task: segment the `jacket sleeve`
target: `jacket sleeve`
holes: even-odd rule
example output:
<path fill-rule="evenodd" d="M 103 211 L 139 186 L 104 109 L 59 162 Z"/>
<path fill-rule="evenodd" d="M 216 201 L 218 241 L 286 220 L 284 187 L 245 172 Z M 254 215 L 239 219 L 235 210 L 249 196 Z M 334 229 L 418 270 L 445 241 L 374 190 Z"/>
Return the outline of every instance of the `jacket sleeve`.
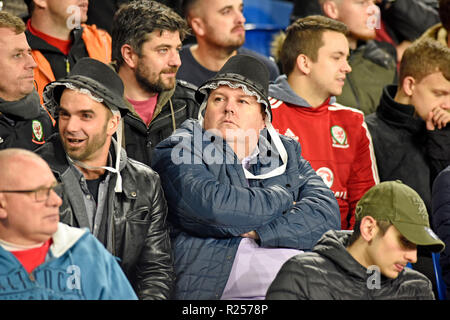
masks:
<path fill-rule="evenodd" d="M 450 164 L 450 124 L 443 128 L 444 129 L 427 130 L 427 150 L 426 154 L 428 155 L 430 167 L 430 186 L 432 186 L 434 180 L 438 174 Z"/>
<path fill-rule="evenodd" d="M 138 298 L 131 285 L 120 267 L 118 263 L 113 256 L 108 254 L 105 258 L 106 270 L 104 270 L 107 280 L 108 286 L 101 290 L 100 295 L 98 298 L 100 300 L 137 300 Z"/>
<path fill-rule="evenodd" d="M 160 148 L 156 147 L 153 161 L 153 167 L 160 175 L 164 190 L 170 209 L 170 221 L 185 231 L 195 236 L 223 238 L 237 236 L 268 223 L 292 207 L 293 197 L 283 186 L 273 186 L 265 188 L 255 187 L 250 188 L 219 182 L 202 161 L 201 155 L 195 155 L 192 164 L 175 164 L 171 159 L 171 148 Z M 190 154 L 191 150 L 185 150 Z"/>
<path fill-rule="evenodd" d="M 67 270 L 76 279 L 78 272 L 81 277 L 81 285 L 86 299 L 91 300 L 137 300 L 137 296 L 130 283 L 115 257 L 105 248 L 103 244 L 90 233 L 86 233 L 71 250 L 72 257 L 74 260 L 74 264 L 69 266 Z M 77 273 L 77 267 L 81 267 Z M 67 231 L 64 233 L 67 235 Z"/>
<path fill-rule="evenodd" d="M 430 27 L 439 22 L 440 18 L 437 9 L 421 0 L 397 0 L 388 7 L 386 9 L 382 8 L 382 16 L 390 28 L 392 28 L 400 43 L 403 40 L 413 41 L 419 37 Z"/>
<path fill-rule="evenodd" d="M 432 220 L 434 229 L 439 238 L 444 242 L 446 246 L 444 251 L 440 253 L 440 265 L 441 263 L 443 277 L 447 287 L 450 287 L 450 166 L 449 166 L 438 175 L 434 182 L 432 190 L 432 207 L 433 211 L 432 216 Z"/>
<path fill-rule="evenodd" d="M 256 230 L 260 238 L 260 245 L 263 247 L 285 247 L 306 250 L 310 250 L 325 232 L 332 229 L 336 230 L 340 230 L 340 213 L 338 204 L 332 191 L 325 185 L 323 181 L 312 168 L 309 162 L 302 157 L 294 157 L 293 155 L 301 155 L 300 145 L 295 141 L 295 152 L 290 154 L 291 161 L 298 161 L 295 173 L 291 171 L 287 174 L 294 174 L 299 177 L 297 186 L 292 186 L 291 191 L 295 193 L 295 203 L 290 209 L 269 223 L 266 224 Z"/>
<path fill-rule="evenodd" d="M 361 125 L 357 143 L 358 146 L 352 166 L 347 185 L 349 207 L 348 218 L 348 225 L 341 227 L 344 229 L 353 229 L 355 221 L 355 211 L 356 205 L 360 198 L 373 186 L 379 183 L 379 179 L 377 167 L 374 150 L 370 133 L 365 122 L 361 118 Z"/>
<path fill-rule="evenodd" d="M 154 185 L 153 199 L 150 199 L 151 203 L 152 212 L 150 213 L 151 219 L 144 245 L 136 267 L 136 291 L 139 299 L 146 300 L 153 300 L 170 299 L 174 281 L 173 258 L 170 241 L 167 222 L 167 205 L 159 179 L 151 181 Z"/>
<path fill-rule="evenodd" d="M 266 300 L 309 300 L 308 287 L 307 283 L 310 276 L 306 272 L 306 271 L 296 257 L 293 257 L 286 262 L 282 267 L 269 287 L 266 296 Z"/>

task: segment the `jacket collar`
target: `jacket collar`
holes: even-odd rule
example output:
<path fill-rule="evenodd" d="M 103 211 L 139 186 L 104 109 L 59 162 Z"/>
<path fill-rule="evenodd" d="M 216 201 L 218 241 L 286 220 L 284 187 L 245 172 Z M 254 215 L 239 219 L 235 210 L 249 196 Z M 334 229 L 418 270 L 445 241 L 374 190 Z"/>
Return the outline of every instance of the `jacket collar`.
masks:
<path fill-rule="evenodd" d="M 29 94 L 20 100 L 14 101 L 6 101 L 0 98 L 0 113 L 7 115 L 5 116 L 10 116 L 17 117 L 22 119 L 27 120 L 33 119 L 39 116 L 40 112 L 40 99 L 38 93 L 34 90 Z"/>
<path fill-rule="evenodd" d="M 67 173 L 71 165 L 68 160 L 61 141 L 59 134 L 56 133 L 51 136 L 46 144 L 41 148 L 40 148 L 38 153 L 48 162 L 52 170 L 57 177 L 62 180 Z M 124 195 L 131 199 L 136 198 L 136 184 L 134 178 L 128 175 L 124 175 L 122 183 Z M 122 173 L 129 161 L 125 150 L 121 147 L 121 153 L 119 171 Z M 112 163 L 115 163 L 115 146 L 116 142 L 113 138 L 110 148 L 110 152 Z M 114 185 L 116 180 L 116 176 L 114 173 L 111 179 L 110 184 Z"/>
<path fill-rule="evenodd" d="M 274 83 L 269 85 L 269 96 L 271 97 L 296 106 L 311 107 L 311 105 L 303 98 L 297 95 L 293 90 L 289 84 L 287 80 L 287 75 L 281 75 L 276 79 Z M 334 104 L 336 101 L 336 97 L 332 96 L 329 100 L 329 104 Z"/>
<path fill-rule="evenodd" d="M 407 105 L 399 103 L 394 100 L 398 87 L 397 85 L 389 85 L 384 88 L 380 103 L 378 107 L 376 112 L 377 116 L 389 124 L 391 124 L 397 127 L 400 127 L 412 133 L 417 133 L 422 132 L 425 128 L 425 122 L 420 118 L 415 116 L 415 108 L 411 105 Z"/>
<path fill-rule="evenodd" d="M 27 39 L 28 42 L 30 46 L 33 50 L 38 50 L 44 52 L 51 52 L 62 53 L 57 48 L 49 44 L 44 40 L 34 35 L 27 29 L 25 32 Z M 78 43 L 80 40 L 82 36 L 83 31 L 83 27 L 79 27 L 81 28 L 76 28 L 71 31 L 71 37 L 73 40 L 72 44 L 73 43 Z"/>
<path fill-rule="evenodd" d="M 371 276 L 371 273 L 367 269 L 354 259 L 350 253 L 346 249 L 348 241 L 353 231 L 341 230 L 330 230 L 324 234 L 314 247 L 312 251 L 317 253 L 325 257 L 330 260 L 340 268 L 345 275 L 367 282 L 367 278 Z M 381 275 L 381 282 L 391 281 L 393 280 Z"/>
<path fill-rule="evenodd" d="M 50 247 L 51 253 L 52 251 L 53 256 L 57 258 L 61 256 L 72 247 L 73 247 L 78 240 L 86 233 L 88 232 L 87 229 L 74 228 L 62 223 L 58 223 L 58 228 L 56 232 L 52 237 L 53 242 Z"/>

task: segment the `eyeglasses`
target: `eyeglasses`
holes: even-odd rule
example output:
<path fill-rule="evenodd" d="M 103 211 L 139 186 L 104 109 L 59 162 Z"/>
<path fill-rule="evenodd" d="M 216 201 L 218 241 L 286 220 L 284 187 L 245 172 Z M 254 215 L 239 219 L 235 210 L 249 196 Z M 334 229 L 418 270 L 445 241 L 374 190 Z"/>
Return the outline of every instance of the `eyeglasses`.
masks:
<path fill-rule="evenodd" d="M 36 202 L 46 202 L 50 196 L 51 190 L 52 190 L 60 196 L 61 194 L 62 196 L 63 188 L 63 183 L 54 182 L 50 187 L 41 187 L 36 189 L 30 190 L 0 190 L 0 192 L 7 193 L 34 193 Z"/>

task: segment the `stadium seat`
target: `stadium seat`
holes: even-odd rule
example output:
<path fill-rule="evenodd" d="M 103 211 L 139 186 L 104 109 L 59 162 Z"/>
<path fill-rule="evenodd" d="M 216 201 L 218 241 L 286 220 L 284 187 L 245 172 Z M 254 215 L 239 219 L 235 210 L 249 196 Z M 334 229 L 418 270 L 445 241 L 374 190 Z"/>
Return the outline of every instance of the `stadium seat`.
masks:
<path fill-rule="evenodd" d="M 442 273 L 439 261 L 440 259 L 440 254 L 438 253 L 432 253 L 432 255 L 434 270 L 436 279 L 436 283 L 438 295 L 439 300 L 446 300 L 446 286 L 442 276 Z"/>
<path fill-rule="evenodd" d="M 293 3 L 274 0 L 244 0 L 244 15 L 246 19 L 245 30 L 246 28 L 246 42 L 244 43 L 244 47 L 255 51 L 266 56 L 270 56 L 270 44 L 273 40 L 273 36 L 280 31 L 285 29 L 289 24 L 289 20 L 293 7 Z"/>

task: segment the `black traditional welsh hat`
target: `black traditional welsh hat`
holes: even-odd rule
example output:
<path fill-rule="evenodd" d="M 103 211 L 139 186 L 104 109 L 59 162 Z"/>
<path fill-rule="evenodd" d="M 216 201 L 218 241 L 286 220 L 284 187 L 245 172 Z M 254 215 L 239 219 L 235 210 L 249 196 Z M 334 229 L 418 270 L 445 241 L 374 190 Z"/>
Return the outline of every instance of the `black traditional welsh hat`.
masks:
<path fill-rule="evenodd" d="M 230 58 L 214 77 L 208 80 L 199 87 L 196 93 L 196 99 L 201 105 L 208 94 L 208 90 L 215 89 L 222 85 L 226 85 L 235 88 L 241 88 L 248 94 L 256 97 L 258 102 L 265 106 L 265 111 L 268 116 L 270 121 L 272 120 L 272 114 L 269 100 L 268 99 L 269 77 L 269 72 L 266 66 L 258 59 L 249 55 L 238 54 Z"/>
<path fill-rule="evenodd" d="M 50 83 L 45 87 L 43 95 L 44 103 L 51 112 L 54 112 L 59 106 L 62 94 L 65 89 L 74 90 L 87 95 L 92 99 L 101 103 L 111 110 L 113 114 L 121 115 L 121 119 L 129 111 L 123 98 L 124 90 L 123 82 L 116 72 L 109 66 L 97 60 L 90 58 L 81 58 L 75 65 L 71 71 L 66 77 Z M 116 132 L 117 138 L 117 143 L 115 143 L 116 155 L 116 161 L 115 168 L 107 167 L 102 168 L 117 174 L 115 192 L 122 192 L 122 181 L 119 169 L 122 139 L 122 123 L 120 123 Z M 99 169 L 100 167 L 92 167 L 85 164 L 79 161 L 70 159 L 72 162 L 86 169 L 93 170 Z"/>
<path fill-rule="evenodd" d="M 128 110 L 123 98 L 124 90 L 124 86 L 121 79 L 111 67 L 97 60 L 87 57 L 81 59 L 76 63 L 71 71 L 66 77 L 50 83 L 45 87 L 43 95 L 44 102 L 48 109 L 54 111 L 59 104 L 62 92 L 67 88 L 77 88 L 83 90 L 91 95 L 91 97 L 95 97 L 113 111 L 118 109 L 123 117 Z"/>
<path fill-rule="evenodd" d="M 197 89 L 196 96 L 196 100 L 201 104 L 199 112 L 199 120 L 203 126 L 203 112 L 207 107 L 207 99 L 211 90 L 214 90 L 221 86 L 228 86 L 235 89 L 242 89 L 247 95 L 254 96 L 264 109 L 266 115 L 265 120 L 265 124 L 268 134 L 270 135 L 283 164 L 264 174 L 254 175 L 245 168 L 243 168 L 246 179 L 265 179 L 283 174 L 286 169 L 288 158 L 287 152 L 278 134 L 271 124 L 272 120 L 272 115 L 270 103 L 268 99 L 269 79 L 269 72 L 267 68 L 261 61 L 254 57 L 249 55 L 235 55 L 228 60 L 215 76 L 208 80 Z"/>

